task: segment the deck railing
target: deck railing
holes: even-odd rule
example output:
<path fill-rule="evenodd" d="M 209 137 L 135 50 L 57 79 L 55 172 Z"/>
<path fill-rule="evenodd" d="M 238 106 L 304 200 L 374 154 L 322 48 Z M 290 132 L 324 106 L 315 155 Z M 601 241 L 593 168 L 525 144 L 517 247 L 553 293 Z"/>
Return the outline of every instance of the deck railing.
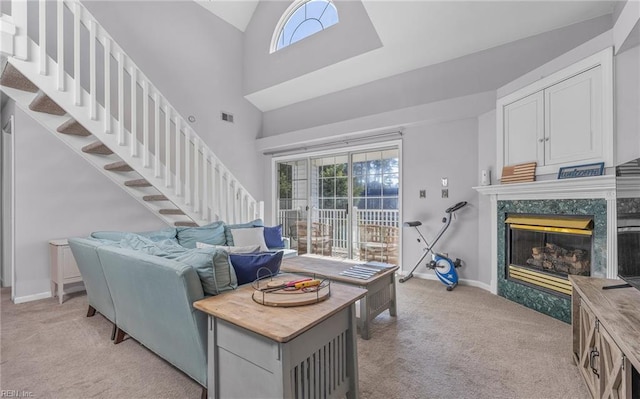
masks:
<path fill-rule="evenodd" d="M 314 209 L 312 215 L 312 221 L 331 226 L 332 236 L 332 251 L 333 255 L 342 256 L 347 256 L 349 245 L 349 232 L 351 231 L 351 239 L 355 246 L 362 242 L 359 236 L 360 232 L 359 226 L 366 225 L 373 225 L 400 228 L 399 215 L 399 210 L 370 210 L 353 208 L 352 213 L 355 217 L 349 222 L 347 211 L 343 209 Z M 293 238 L 297 240 L 295 226 L 296 221 L 306 221 L 306 211 L 294 210 L 278 210 L 278 223 L 283 225 L 283 234 Z"/>

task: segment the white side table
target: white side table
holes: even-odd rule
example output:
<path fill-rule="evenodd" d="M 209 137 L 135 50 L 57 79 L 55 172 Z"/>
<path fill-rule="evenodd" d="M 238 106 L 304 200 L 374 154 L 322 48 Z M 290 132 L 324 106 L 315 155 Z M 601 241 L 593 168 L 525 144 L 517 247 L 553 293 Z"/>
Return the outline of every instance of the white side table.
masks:
<path fill-rule="evenodd" d="M 59 304 L 63 304 L 64 289 L 64 285 L 73 283 L 82 282 L 82 278 L 70 248 L 66 239 L 58 239 L 49 241 L 51 269 L 51 288 L 52 296 L 58 296 Z"/>

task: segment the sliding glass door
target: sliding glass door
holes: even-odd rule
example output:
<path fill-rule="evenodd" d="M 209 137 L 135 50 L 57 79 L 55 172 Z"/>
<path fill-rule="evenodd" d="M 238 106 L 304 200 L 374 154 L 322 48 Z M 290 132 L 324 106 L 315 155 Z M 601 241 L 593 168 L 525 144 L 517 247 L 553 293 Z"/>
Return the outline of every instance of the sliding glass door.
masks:
<path fill-rule="evenodd" d="M 398 147 L 373 150 L 339 153 L 277 163 L 278 179 L 278 223 L 282 223 L 284 233 L 292 238 L 292 245 L 301 255 L 306 253 L 368 261 L 398 263 L 399 233 L 399 198 L 400 176 Z"/>
<path fill-rule="evenodd" d="M 302 253 L 306 253 L 306 239 L 303 238 L 304 249 L 299 243 L 300 239 L 299 235 L 306 226 L 308 220 L 309 206 L 308 199 L 309 195 L 308 182 L 308 163 L 306 159 L 297 160 L 277 163 L 276 173 L 278 174 L 277 180 L 278 184 L 277 191 L 278 195 L 277 202 L 277 217 L 278 223 L 282 225 L 283 231 L 283 236 L 290 237 L 292 241 L 292 247 L 297 249 Z"/>
<path fill-rule="evenodd" d="M 397 148 L 357 153 L 352 155 L 352 224 L 354 253 L 351 258 L 363 261 L 376 261 L 398 264 L 400 224 L 399 226 L 399 189 L 400 185 L 399 152 Z"/>

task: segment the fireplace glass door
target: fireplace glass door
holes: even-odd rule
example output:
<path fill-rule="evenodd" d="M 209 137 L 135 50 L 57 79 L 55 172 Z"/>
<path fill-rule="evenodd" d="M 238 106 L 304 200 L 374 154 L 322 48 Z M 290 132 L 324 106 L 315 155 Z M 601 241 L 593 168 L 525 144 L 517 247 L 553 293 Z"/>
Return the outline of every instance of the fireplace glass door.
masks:
<path fill-rule="evenodd" d="M 508 230 L 507 263 L 507 277 L 512 280 L 556 293 L 571 295 L 571 286 L 568 280 L 568 275 L 590 276 L 591 267 L 592 235 L 592 220 L 578 219 L 567 219 L 531 217 L 507 217 Z"/>

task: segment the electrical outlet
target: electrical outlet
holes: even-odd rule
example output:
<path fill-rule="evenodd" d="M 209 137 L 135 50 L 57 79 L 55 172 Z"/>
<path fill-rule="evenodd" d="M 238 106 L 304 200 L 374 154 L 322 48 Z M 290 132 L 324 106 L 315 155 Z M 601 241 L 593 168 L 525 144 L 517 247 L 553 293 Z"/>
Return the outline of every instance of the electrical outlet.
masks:
<path fill-rule="evenodd" d="M 426 190 L 420 190 L 419 193 L 419 198 L 426 198 Z"/>
<path fill-rule="evenodd" d="M 442 189 L 441 192 L 441 197 L 444 198 L 448 198 L 448 189 Z"/>

